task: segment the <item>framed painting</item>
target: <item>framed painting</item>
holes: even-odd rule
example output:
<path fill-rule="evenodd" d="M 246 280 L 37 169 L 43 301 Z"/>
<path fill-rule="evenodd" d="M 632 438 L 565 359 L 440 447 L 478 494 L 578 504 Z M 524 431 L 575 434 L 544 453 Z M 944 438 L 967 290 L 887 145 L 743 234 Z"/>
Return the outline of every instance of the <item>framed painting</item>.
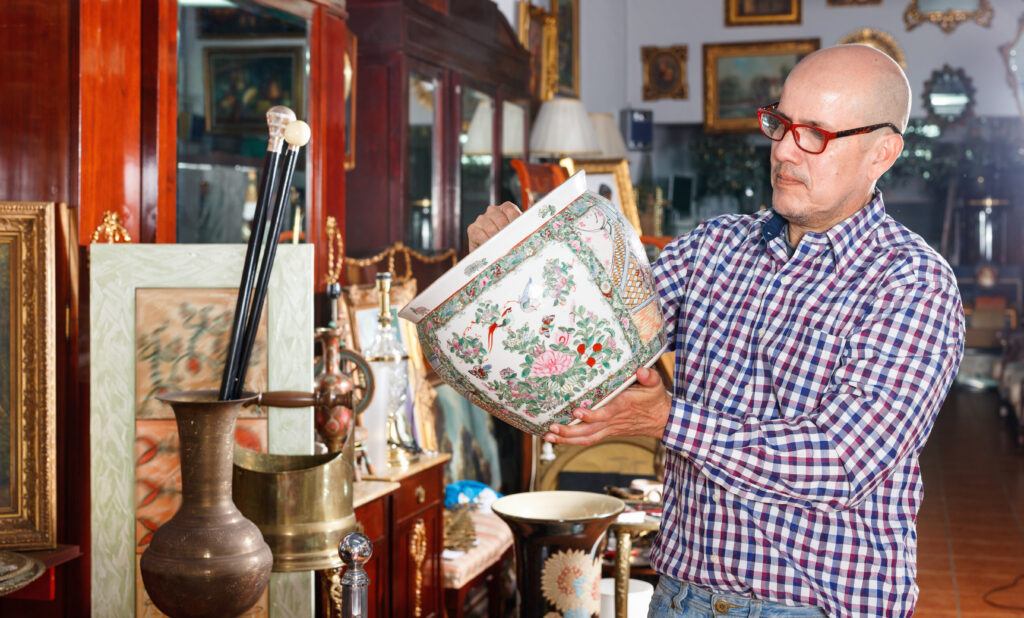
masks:
<path fill-rule="evenodd" d="M 0 202 L 0 545 L 6 549 L 43 549 L 56 545 L 56 425 L 55 224 L 56 203 Z"/>
<path fill-rule="evenodd" d="M 207 131 L 211 133 L 229 133 L 266 132 L 266 110 L 276 105 L 284 105 L 296 110 L 303 110 L 304 66 L 304 48 L 300 46 L 284 47 L 208 47 L 204 49 L 204 106 Z"/>
<path fill-rule="evenodd" d="M 588 189 L 612 201 L 624 214 L 638 234 L 642 234 L 639 216 L 631 179 L 628 160 L 624 159 L 616 160 L 594 160 L 572 159 L 570 173 L 574 174 L 581 170 L 586 171 L 586 180 Z"/>
<path fill-rule="evenodd" d="M 726 0 L 725 26 L 801 24 L 801 0 Z"/>
<path fill-rule="evenodd" d="M 550 11 L 555 17 L 557 32 L 556 38 L 557 60 L 557 81 L 555 93 L 562 96 L 579 97 L 579 0 L 551 0 Z"/>
<path fill-rule="evenodd" d="M 344 66 L 345 145 L 345 152 L 344 169 L 348 171 L 354 169 L 356 165 L 356 132 L 355 128 L 356 120 L 357 74 L 357 54 L 358 42 L 357 38 L 352 32 L 348 30 Z"/>
<path fill-rule="evenodd" d="M 703 45 L 704 67 L 704 126 L 706 131 L 714 132 L 731 131 L 757 131 L 756 111 L 759 107 L 778 100 L 786 77 L 799 60 L 820 47 L 820 39 L 793 40 L 715 44 Z"/>
<path fill-rule="evenodd" d="M 688 51 L 685 45 L 666 47 L 643 46 L 641 50 L 643 65 L 643 100 L 672 99 L 688 99 L 687 63 Z"/>
<path fill-rule="evenodd" d="M 147 597 L 136 567 L 152 533 L 175 512 L 180 501 L 180 476 L 177 453 L 177 434 L 172 414 L 153 397 L 174 389 L 207 388 L 218 384 L 245 252 L 245 245 L 167 245 L 93 244 L 90 249 L 91 276 L 90 301 L 91 362 L 90 367 L 90 432 L 92 513 L 92 600 L 94 615 L 141 616 L 158 615 Z M 313 371 L 313 257 L 310 245 L 284 245 L 279 248 L 269 286 L 267 303 L 248 375 L 247 388 L 311 391 Z M 247 412 L 236 424 L 236 441 L 250 449 L 293 454 L 313 452 L 312 410 L 271 410 Z M 267 595 L 247 616 L 312 616 L 313 577 L 307 573 L 273 574 Z"/>
<path fill-rule="evenodd" d="M 526 0 L 519 0 L 518 35 L 520 42 L 531 54 L 531 66 L 529 87 L 531 95 L 541 101 L 549 100 L 554 96 L 558 79 L 557 34 L 556 16 Z"/>

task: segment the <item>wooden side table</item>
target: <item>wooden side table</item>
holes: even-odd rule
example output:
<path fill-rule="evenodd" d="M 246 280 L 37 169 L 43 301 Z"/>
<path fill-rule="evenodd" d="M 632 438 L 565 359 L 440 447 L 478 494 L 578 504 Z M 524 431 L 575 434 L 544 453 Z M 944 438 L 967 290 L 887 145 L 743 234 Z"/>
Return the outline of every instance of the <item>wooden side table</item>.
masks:
<path fill-rule="evenodd" d="M 443 501 L 444 465 L 450 458 L 450 454 L 422 455 L 419 460 L 403 468 L 385 467 L 378 469 L 376 476 L 367 479 L 399 483 L 399 488 L 390 496 L 391 506 L 388 535 L 390 546 L 388 615 L 415 618 L 441 618 L 443 589 L 441 574 L 441 554 L 443 550 Z"/>

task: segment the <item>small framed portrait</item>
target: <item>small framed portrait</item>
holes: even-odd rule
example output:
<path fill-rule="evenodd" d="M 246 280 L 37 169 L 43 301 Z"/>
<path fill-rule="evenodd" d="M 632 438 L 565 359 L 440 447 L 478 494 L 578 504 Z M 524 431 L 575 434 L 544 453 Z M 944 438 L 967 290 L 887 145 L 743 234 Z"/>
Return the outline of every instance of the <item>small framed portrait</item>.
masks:
<path fill-rule="evenodd" d="M 251 48 L 231 47 L 208 47 L 204 51 L 205 102 L 206 130 L 211 133 L 238 133 L 266 131 L 266 110 L 277 105 L 286 105 L 301 114 L 303 109 L 304 63 L 304 48 L 300 46 Z"/>
<path fill-rule="evenodd" d="M 801 0 L 726 0 L 725 26 L 769 25 L 792 24 L 801 24 Z"/>
<path fill-rule="evenodd" d="M 820 39 L 793 40 L 716 44 L 705 44 L 703 48 L 704 62 L 704 129 L 712 132 L 735 131 L 757 131 L 756 111 L 759 107 L 778 100 L 786 77 L 799 60 L 820 47 Z"/>
<path fill-rule="evenodd" d="M 686 45 L 662 47 L 645 46 L 641 48 L 643 64 L 643 100 L 670 99 L 688 99 L 687 60 L 688 54 Z"/>
<path fill-rule="evenodd" d="M 556 94 L 564 96 L 579 97 L 579 0 L 551 0 L 550 11 L 555 17 L 557 29 L 557 79 Z"/>
<path fill-rule="evenodd" d="M 581 170 L 586 171 L 587 189 L 612 201 L 624 214 L 626 218 L 633 226 L 637 233 L 641 234 L 640 222 L 630 173 L 628 160 L 624 159 L 614 160 L 596 160 L 572 159 L 568 169 L 572 175 Z"/>

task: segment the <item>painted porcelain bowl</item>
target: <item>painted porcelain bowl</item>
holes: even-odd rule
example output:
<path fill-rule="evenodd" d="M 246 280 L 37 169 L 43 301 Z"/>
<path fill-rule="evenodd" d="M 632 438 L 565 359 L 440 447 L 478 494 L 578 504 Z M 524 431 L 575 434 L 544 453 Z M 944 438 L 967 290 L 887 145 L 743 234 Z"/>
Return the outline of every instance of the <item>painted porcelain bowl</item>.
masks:
<path fill-rule="evenodd" d="M 446 273 L 400 311 L 400 316 L 415 323 L 426 356 L 440 377 L 482 409 L 523 430 L 541 436 L 552 423 L 570 423 L 575 407 L 597 408 L 634 381 L 637 368 L 652 365 L 666 348 L 661 310 L 648 261 L 637 234 L 614 203 L 586 190 L 585 174 L 580 171 Z"/>

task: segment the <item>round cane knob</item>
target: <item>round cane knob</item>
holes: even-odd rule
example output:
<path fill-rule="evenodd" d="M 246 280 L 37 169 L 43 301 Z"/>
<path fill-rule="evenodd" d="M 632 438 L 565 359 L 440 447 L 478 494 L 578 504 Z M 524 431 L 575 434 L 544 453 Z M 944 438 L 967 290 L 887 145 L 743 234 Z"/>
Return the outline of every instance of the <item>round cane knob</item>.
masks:
<path fill-rule="evenodd" d="M 288 124 L 285 130 L 284 138 L 291 148 L 300 148 L 309 142 L 311 135 L 311 130 L 308 124 L 301 120 L 297 120 Z"/>
<path fill-rule="evenodd" d="M 360 568 L 372 557 L 372 543 L 364 534 L 357 532 L 352 532 L 345 536 L 343 540 L 339 543 L 339 554 L 342 560 L 348 568 Z"/>

